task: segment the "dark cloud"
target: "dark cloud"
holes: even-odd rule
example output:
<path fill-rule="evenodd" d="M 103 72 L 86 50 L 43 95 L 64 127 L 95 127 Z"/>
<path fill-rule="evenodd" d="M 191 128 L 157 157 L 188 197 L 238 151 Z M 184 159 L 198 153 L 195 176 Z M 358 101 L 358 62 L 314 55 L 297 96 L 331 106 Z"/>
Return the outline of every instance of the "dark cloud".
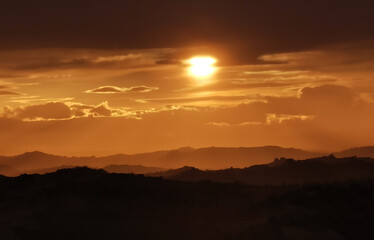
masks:
<path fill-rule="evenodd" d="M 159 60 L 155 62 L 156 64 L 163 65 L 179 65 L 183 64 L 180 60 L 172 59 L 167 59 L 173 57 L 168 54 L 165 54 L 164 59 Z"/>
<path fill-rule="evenodd" d="M 358 96 L 358 94 L 348 87 L 336 85 L 322 85 L 324 86 L 314 87 L 315 88 L 307 87 L 302 89 L 300 98 L 303 102 L 308 103 L 325 103 L 318 107 L 323 107 L 327 104 L 334 107 L 346 107 L 355 102 Z"/>
<path fill-rule="evenodd" d="M 114 86 L 102 86 L 97 88 L 85 91 L 85 93 L 107 94 L 123 93 L 132 92 L 144 93 L 153 91 L 158 89 L 157 87 L 139 86 L 135 86 L 127 88 L 122 88 Z"/>
<path fill-rule="evenodd" d="M 135 86 L 133 87 L 128 88 L 124 91 L 127 92 L 141 92 L 141 93 L 153 91 L 158 89 L 157 87 L 153 87 L 141 86 Z"/>
<path fill-rule="evenodd" d="M 95 93 L 104 94 L 119 93 L 123 92 L 123 89 L 115 86 L 103 86 L 101 87 L 100 87 L 93 89 L 85 91 L 87 93 Z"/>
<path fill-rule="evenodd" d="M 100 105 L 95 107 L 91 109 L 90 108 L 90 113 L 91 113 L 95 116 L 103 116 L 110 117 L 112 114 L 112 110 L 106 105 L 108 104 L 102 104 Z"/>
<path fill-rule="evenodd" d="M 83 69 L 114 68 L 119 67 L 123 69 L 130 68 L 137 68 L 150 66 L 154 65 L 154 60 L 157 56 L 144 55 L 138 54 L 133 54 L 109 56 L 94 56 L 89 50 L 85 52 L 77 50 L 77 54 L 82 54 L 83 56 L 73 56 L 71 57 L 61 56 L 58 51 L 51 49 L 49 53 L 44 56 L 36 55 L 29 56 L 26 63 L 22 62 L 25 60 L 22 55 L 21 57 L 19 52 L 14 52 L 12 57 L 17 56 L 21 58 L 14 62 L 13 63 L 6 59 L 0 62 L 0 65 L 9 70 L 21 70 L 28 71 L 26 70 L 57 69 Z M 40 53 L 43 51 L 37 50 L 32 53 L 38 52 Z M 92 56 L 87 57 L 86 54 L 92 54 Z M 71 52 L 74 52 L 74 49 L 70 49 Z M 162 55 L 162 50 L 160 50 L 160 55 Z"/>
<path fill-rule="evenodd" d="M 3 107 L 2 112 L 2 117 L 13 118 L 30 121 L 58 120 L 64 120 L 83 117 L 136 117 L 136 113 L 131 112 L 121 108 L 113 108 L 109 106 L 107 102 L 104 102 L 95 106 L 96 105 L 86 105 L 77 103 L 50 102 L 43 104 L 12 108 L 7 107 Z"/>
<path fill-rule="evenodd" d="M 269 113 L 286 114 L 298 114 L 315 115 L 319 117 L 333 117 L 337 118 L 353 114 L 356 110 L 361 108 L 364 105 L 358 94 L 356 93 L 350 88 L 344 86 L 334 85 L 324 85 L 316 87 L 307 87 L 300 90 L 299 97 L 267 97 L 267 104 Z"/>
<path fill-rule="evenodd" d="M 235 56 L 234 60 L 239 62 L 255 60 L 257 56 L 265 53 L 295 51 L 312 48 L 316 46 L 347 41 L 354 41 L 373 38 L 374 20 L 372 16 L 372 11 L 374 4 L 372 0 L 330 0 L 298 1 L 300 0 L 271 1 L 239 0 L 232 2 L 225 0 L 210 0 L 188 1 L 162 0 L 158 1 L 148 0 L 135 1 L 105 0 L 93 1 L 85 0 L 53 2 L 46 0 L 37 0 L 33 1 L 2 1 L 0 7 L 0 27 L 2 34 L 0 45 L 2 49 L 19 48 L 43 48 L 47 47 L 80 48 L 163 48 L 187 46 L 199 46 L 213 44 L 226 46 L 226 51 Z"/>
<path fill-rule="evenodd" d="M 63 103 L 57 102 L 51 102 L 45 104 L 22 107 L 18 107 L 18 108 L 12 110 L 7 108 L 3 109 L 6 115 L 12 115 L 15 117 L 22 119 L 28 119 L 32 120 L 37 119 L 63 119 L 70 118 L 71 116 L 71 112 L 70 108 Z"/>
<path fill-rule="evenodd" d="M 0 90 L 0 95 L 22 95 L 18 93 L 17 92 L 5 91 L 4 91 Z M 0 88 L 1 90 L 1 85 Z"/>

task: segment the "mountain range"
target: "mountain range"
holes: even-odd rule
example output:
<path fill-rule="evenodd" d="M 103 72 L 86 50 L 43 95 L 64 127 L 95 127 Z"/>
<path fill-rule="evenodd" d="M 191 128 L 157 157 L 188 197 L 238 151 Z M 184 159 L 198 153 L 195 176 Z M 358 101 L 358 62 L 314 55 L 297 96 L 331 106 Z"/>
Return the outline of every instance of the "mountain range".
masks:
<path fill-rule="evenodd" d="M 297 160 L 285 158 L 275 159 L 272 163 L 257 165 L 245 168 L 231 168 L 219 170 L 202 170 L 192 167 L 184 167 L 179 169 L 150 174 L 150 176 L 158 176 L 169 180 L 190 181 L 199 181 L 208 180 L 216 182 L 238 182 L 251 185 L 286 185 L 335 182 L 341 182 L 355 180 L 363 180 L 374 179 L 374 158 L 363 158 L 353 157 L 337 158 L 333 155 L 328 156 L 303 160 Z"/>
<path fill-rule="evenodd" d="M 107 172 L 147 174 L 154 172 L 160 172 L 169 169 L 177 169 L 185 166 L 189 166 L 200 169 L 204 169 L 215 170 L 231 168 L 245 168 L 256 165 L 270 163 L 276 158 L 290 158 L 300 160 L 309 159 L 329 155 L 325 153 L 312 152 L 294 148 L 284 148 L 277 146 L 264 146 L 262 147 L 240 147 L 236 148 L 222 147 L 218 147 L 200 148 L 196 149 L 188 147 L 173 150 L 136 154 L 122 154 L 100 157 L 91 156 L 85 157 L 70 157 L 54 155 L 36 151 L 13 156 L 0 156 L 0 174 L 10 176 L 16 176 L 23 173 L 39 173 L 52 172 L 58 169 L 76 166 L 85 166 L 93 168 L 104 168 Z M 363 157 L 374 157 L 374 147 L 368 147 L 354 148 L 335 153 L 333 154 L 338 157 L 348 157 L 352 156 Z"/>

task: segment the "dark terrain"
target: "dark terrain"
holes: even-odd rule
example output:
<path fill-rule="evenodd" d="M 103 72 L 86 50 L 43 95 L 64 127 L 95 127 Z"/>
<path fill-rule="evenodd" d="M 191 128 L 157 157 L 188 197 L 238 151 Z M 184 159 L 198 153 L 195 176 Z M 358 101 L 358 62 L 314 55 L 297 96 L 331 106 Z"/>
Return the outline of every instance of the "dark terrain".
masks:
<path fill-rule="evenodd" d="M 349 150 L 335 155 L 298 160 L 287 158 L 278 158 L 268 163 L 242 168 L 230 168 L 219 170 L 201 170 L 194 167 L 186 167 L 170 170 L 162 168 L 123 164 L 115 165 L 108 165 L 104 158 L 70 158 L 44 154 L 37 152 L 0 159 L 2 164 L 1 168 L 9 172 L 14 171 L 14 176 L 21 174 L 15 167 L 29 173 L 14 177 L 0 176 L 0 239 L 183 239 L 252 239 L 256 240 L 341 239 L 374 239 L 372 228 L 374 221 L 374 159 L 369 157 L 373 148 L 362 148 Z M 80 164 L 97 162 L 105 166 L 105 170 L 74 166 L 77 160 Z M 25 171 L 28 167 L 37 163 L 51 167 Z M 198 150 L 182 149 L 170 154 L 180 156 L 187 152 Z M 121 172 L 145 173 L 143 175 L 125 174 Z M 212 149 L 218 153 L 228 149 Z M 230 151 L 243 151 L 239 148 Z M 213 164 L 213 158 L 208 159 Z M 36 172 L 44 174 L 30 174 Z"/>
<path fill-rule="evenodd" d="M 373 227 L 374 221 L 374 181 L 370 179 L 357 181 L 350 180 L 332 183 L 299 185 L 263 186 L 253 186 L 236 183 L 217 183 L 210 181 L 187 182 L 166 180 L 161 178 L 127 174 L 109 174 L 102 170 L 94 170 L 87 168 L 63 169 L 46 175 L 23 175 L 14 178 L 0 177 L 0 239 L 205 239 L 280 239 L 374 239 Z"/>

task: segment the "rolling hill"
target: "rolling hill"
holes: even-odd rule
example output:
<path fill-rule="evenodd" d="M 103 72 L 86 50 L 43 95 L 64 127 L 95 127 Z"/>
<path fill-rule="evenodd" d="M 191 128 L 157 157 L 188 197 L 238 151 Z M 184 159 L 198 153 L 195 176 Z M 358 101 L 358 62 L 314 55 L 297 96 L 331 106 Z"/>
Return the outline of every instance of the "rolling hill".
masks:
<path fill-rule="evenodd" d="M 315 153 L 292 148 L 285 148 L 274 146 L 265 146 L 266 147 L 230 148 L 223 148 L 215 147 L 194 149 L 192 148 L 183 148 L 167 151 L 162 151 L 129 155 L 124 154 L 120 154 L 102 157 L 97 157 L 93 156 L 87 157 L 70 157 L 48 154 L 38 151 L 26 153 L 14 156 L 6 156 L 0 157 L 0 165 L 6 166 L 13 169 L 21 173 L 34 171 L 40 169 L 57 168 L 61 166 L 87 166 L 93 168 L 104 168 L 110 165 L 140 165 L 148 167 L 152 167 L 168 169 L 179 168 L 187 165 L 202 169 L 220 169 L 232 167 L 240 168 L 260 164 L 268 163 L 277 157 L 288 157 L 298 159 L 305 159 L 322 155 L 319 153 Z M 2 171 L 1 174 L 6 174 L 6 171 Z"/>
<path fill-rule="evenodd" d="M 85 166 L 93 168 L 106 168 L 109 172 L 128 173 L 140 173 L 147 174 L 151 172 L 162 171 L 166 169 L 175 169 L 190 166 L 200 169 L 205 169 L 216 170 L 230 168 L 246 168 L 254 165 L 267 164 L 271 162 L 276 158 L 290 158 L 300 160 L 308 159 L 322 156 L 326 154 L 301 150 L 293 148 L 284 148 L 276 146 L 266 146 L 262 147 L 250 147 L 228 148 L 218 147 L 200 148 L 196 149 L 188 147 L 173 150 L 136 154 L 122 154 L 100 157 L 91 156 L 83 157 L 70 157 L 47 154 L 39 151 L 29 152 L 14 156 L 0 156 L 0 174 L 11 176 L 16 176 L 23 173 L 42 173 L 54 171 L 65 166 Z M 340 152 L 334 153 L 337 157 L 348 157 L 352 156 L 365 157 L 374 157 L 374 147 L 364 147 L 360 148 L 354 148 Z"/>
<path fill-rule="evenodd" d="M 202 170 L 192 167 L 184 167 L 179 169 L 151 174 L 151 176 L 161 176 L 167 179 L 185 181 L 194 181 L 209 180 L 217 182 L 240 182 L 252 185 L 272 185 L 295 184 L 315 183 L 338 182 L 353 180 L 359 180 L 374 179 L 374 158 L 359 158 L 353 157 L 341 158 L 337 158 L 332 155 L 325 157 L 315 158 L 304 160 L 297 160 L 282 158 L 276 160 L 269 164 L 257 165 L 246 168 L 230 168 L 222 170 Z"/>
<path fill-rule="evenodd" d="M 374 158 L 374 146 L 364 146 L 366 147 L 349 148 L 351 149 L 344 150 L 340 152 L 334 153 L 335 156 L 340 157 L 349 157 L 353 156 L 362 157 L 370 157 Z"/>

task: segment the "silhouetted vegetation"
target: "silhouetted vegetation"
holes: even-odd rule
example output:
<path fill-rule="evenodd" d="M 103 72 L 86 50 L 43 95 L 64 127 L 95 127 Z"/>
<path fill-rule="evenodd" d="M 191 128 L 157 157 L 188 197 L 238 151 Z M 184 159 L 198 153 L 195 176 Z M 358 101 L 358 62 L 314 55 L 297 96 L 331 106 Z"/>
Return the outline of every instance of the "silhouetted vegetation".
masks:
<path fill-rule="evenodd" d="M 0 239 L 217 239 L 373 239 L 374 235 L 372 231 L 374 212 L 374 180 L 295 186 L 289 185 L 279 186 L 250 186 L 237 183 L 217 183 L 210 181 L 187 182 L 164 180 L 158 177 L 146 177 L 142 175 L 122 174 L 109 174 L 102 170 L 94 170 L 87 168 L 63 169 L 46 175 L 23 175 L 14 178 L 0 177 Z"/>

